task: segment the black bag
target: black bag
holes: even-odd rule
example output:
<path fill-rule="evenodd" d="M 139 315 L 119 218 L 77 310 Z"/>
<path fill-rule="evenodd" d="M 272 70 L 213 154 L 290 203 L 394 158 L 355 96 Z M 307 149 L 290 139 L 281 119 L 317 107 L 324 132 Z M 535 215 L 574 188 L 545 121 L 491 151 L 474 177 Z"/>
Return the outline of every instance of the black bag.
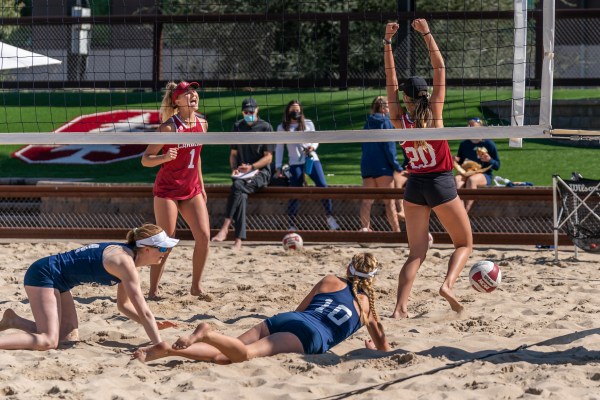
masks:
<path fill-rule="evenodd" d="M 289 179 L 285 176 L 279 177 L 274 174 L 272 175 L 269 186 L 281 187 L 285 187 L 289 186 Z"/>

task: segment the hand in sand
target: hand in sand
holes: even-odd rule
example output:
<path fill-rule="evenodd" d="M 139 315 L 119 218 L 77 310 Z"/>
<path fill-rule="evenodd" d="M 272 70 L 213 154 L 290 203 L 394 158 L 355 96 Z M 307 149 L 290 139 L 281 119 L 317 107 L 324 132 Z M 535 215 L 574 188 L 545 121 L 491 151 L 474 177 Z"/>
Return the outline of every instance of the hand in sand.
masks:
<path fill-rule="evenodd" d="M 156 321 L 157 326 L 159 330 L 163 330 L 165 329 L 178 327 L 179 326 L 175 323 L 171 321 Z"/>

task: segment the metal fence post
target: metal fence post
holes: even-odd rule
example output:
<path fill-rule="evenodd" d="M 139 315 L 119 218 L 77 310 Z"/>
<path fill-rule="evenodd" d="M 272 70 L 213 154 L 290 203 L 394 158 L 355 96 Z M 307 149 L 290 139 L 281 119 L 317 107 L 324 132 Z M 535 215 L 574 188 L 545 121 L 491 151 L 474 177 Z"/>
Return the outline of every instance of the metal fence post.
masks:
<path fill-rule="evenodd" d="M 346 16 L 346 19 L 339 20 L 341 24 L 340 29 L 339 58 L 339 90 L 346 90 L 348 87 L 348 67 L 349 45 L 349 21 Z"/>
<path fill-rule="evenodd" d="M 153 61 L 152 74 L 153 90 L 158 93 L 161 89 L 162 71 L 162 59 L 163 37 L 163 22 L 155 22 L 153 28 Z"/>

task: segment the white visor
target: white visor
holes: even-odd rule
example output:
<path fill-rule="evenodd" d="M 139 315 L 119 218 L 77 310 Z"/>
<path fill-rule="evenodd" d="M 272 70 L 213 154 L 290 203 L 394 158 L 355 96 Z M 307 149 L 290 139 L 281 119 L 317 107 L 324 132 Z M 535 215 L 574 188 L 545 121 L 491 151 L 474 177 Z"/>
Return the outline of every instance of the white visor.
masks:
<path fill-rule="evenodd" d="M 366 273 L 358 271 L 357 271 L 352 263 L 350 263 L 348 267 L 349 271 L 351 275 L 356 276 L 363 278 L 371 278 L 375 276 L 378 270 L 379 269 L 374 269 L 373 271 Z"/>
<path fill-rule="evenodd" d="M 168 237 L 164 231 L 161 231 L 160 233 L 147 238 L 136 241 L 136 247 L 163 247 L 170 248 L 175 247 L 180 240 Z"/>

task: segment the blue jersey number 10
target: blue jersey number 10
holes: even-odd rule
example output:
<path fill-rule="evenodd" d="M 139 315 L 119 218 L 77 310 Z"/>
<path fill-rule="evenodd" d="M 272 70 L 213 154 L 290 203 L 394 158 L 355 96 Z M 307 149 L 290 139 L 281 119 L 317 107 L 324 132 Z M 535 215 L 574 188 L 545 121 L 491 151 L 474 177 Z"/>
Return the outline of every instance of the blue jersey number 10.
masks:
<path fill-rule="evenodd" d="M 340 304 L 327 314 L 327 317 L 338 326 L 342 325 L 342 324 L 350 319 L 352 315 L 352 311 L 343 304 Z M 324 304 L 320 307 L 314 310 L 320 313 L 324 313 L 327 308 L 332 304 L 333 300 L 331 299 L 326 299 Z"/>

